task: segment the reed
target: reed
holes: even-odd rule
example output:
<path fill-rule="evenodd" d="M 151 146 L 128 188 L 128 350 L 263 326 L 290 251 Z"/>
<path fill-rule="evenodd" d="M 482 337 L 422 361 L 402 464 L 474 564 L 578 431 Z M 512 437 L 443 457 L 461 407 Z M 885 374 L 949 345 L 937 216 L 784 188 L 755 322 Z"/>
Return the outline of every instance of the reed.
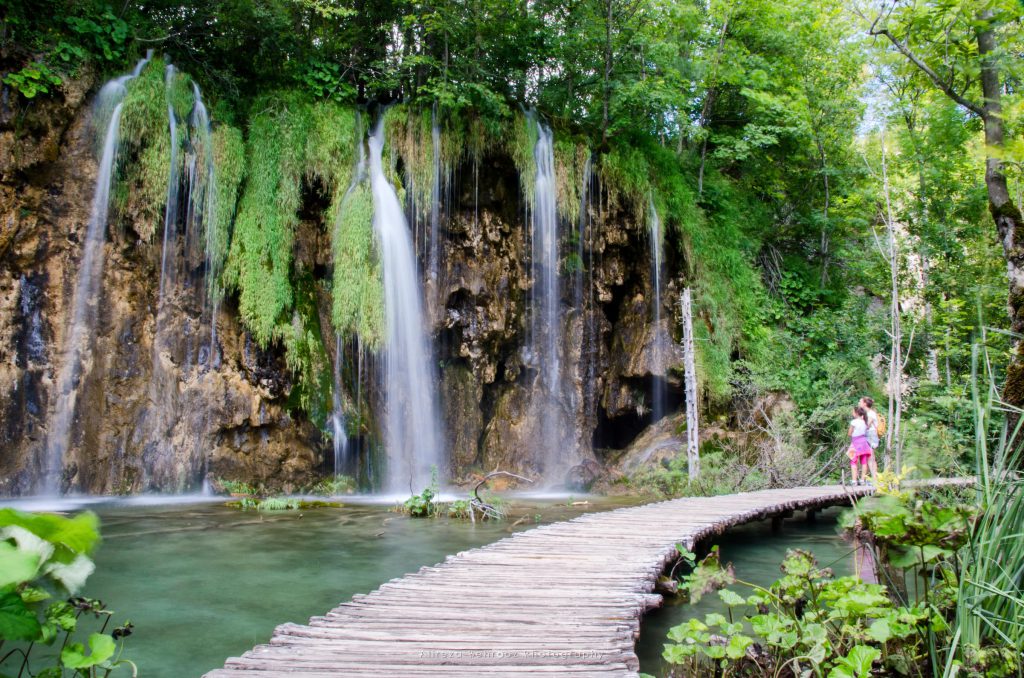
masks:
<path fill-rule="evenodd" d="M 974 345 L 972 352 L 972 388 L 975 424 L 975 442 L 976 502 L 985 509 L 974 528 L 969 547 L 964 550 L 952 641 L 943 672 L 947 677 L 957 674 L 958 662 L 976 663 L 991 647 L 1001 645 L 1020 649 L 1024 643 L 1024 504 L 1024 480 L 1021 476 L 1022 451 L 1020 443 L 1021 411 L 1002 402 L 996 387 L 997 383 L 985 344 L 983 330 L 981 342 Z M 1011 430 L 1000 421 L 1017 421 Z M 1001 432 L 993 437 L 994 423 Z"/>

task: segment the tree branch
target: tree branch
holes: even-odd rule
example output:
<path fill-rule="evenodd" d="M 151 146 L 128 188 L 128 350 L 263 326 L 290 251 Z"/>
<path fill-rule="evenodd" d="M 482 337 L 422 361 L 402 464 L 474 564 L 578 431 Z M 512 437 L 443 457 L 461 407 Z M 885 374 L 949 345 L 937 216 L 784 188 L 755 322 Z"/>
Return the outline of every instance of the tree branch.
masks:
<path fill-rule="evenodd" d="M 909 48 L 905 43 L 900 41 L 886 28 L 876 28 L 877 20 L 869 30 L 869 34 L 873 36 L 881 35 L 887 38 L 896 48 L 902 54 L 931 80 L 940 90 L 957 103 L 984 119 L 986 115 L 984 108 L 976 103 L 959 94 Z"/>

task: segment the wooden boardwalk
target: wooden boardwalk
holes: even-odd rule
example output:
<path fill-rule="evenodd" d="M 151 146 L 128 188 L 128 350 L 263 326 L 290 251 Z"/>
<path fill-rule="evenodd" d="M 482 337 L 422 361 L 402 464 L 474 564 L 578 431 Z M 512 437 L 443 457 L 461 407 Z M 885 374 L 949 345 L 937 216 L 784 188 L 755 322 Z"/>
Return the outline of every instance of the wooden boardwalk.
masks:
<path fill-rule="evenodd" d="M 850 494 L 865 495 L 870 489 L 828 486 L 763 491 L 706 498 L 685 498 L 591 514 L 518 533 L 494 543 L 448 557 L 443 563 L 391 581 L 368 595 L 360 595 L 304 625 L 288 623 L 277 627 L 269 643 L 227 661 L 224 668 L 206 674 L 213 678 L 288 676 L 320 677 L 354 676 L 438 677 L 449 676 L 638 676 L 639 662 L 634 650 L 642 614 L 662 601 L 653 591 L 658 576 L 673 559 L 677 542 L 688 546 L 732 526 L 794 510 L 813 509 L 846 502 Z"/>

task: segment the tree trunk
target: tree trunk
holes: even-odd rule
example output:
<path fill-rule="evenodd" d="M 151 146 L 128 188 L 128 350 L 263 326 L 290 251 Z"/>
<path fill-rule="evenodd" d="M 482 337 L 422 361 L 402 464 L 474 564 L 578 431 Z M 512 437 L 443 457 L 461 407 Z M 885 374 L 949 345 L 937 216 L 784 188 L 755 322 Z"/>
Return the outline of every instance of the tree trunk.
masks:
<path fill-rule="evenodd" d="M 900 293 L 900 262 L 895 219 L 892 208 L 890 187 L 887 169 L 887 160 L 884 128 L 881 137 L 881 166 L 885 212 L 883 217 L 886 227 L 886 249 L 882 253 L 890 267 L 890 328 L 889 333 L 891 342 L 889 372 L 887 382 L 889 397 L 887 413 L 888 418 L 883 459 L 883 465 L 886 470 L 893 468 L 898 474 L 902 464 L 902 442 L 900 434 L 901 424 L 904 361 L 903 356 Z M 895 456 L 895 467 L 889 466 Z"/>
<path fill-rule="evenodd" d="M 683 292 L 681 299 L 683 334 L 685 398 L 685 403 L 687 422 L 687 457 L 690 480 L 698 479 L 700 470 L 698 415 L 698 406 L 695 367 L 692 318 L 691 291 L 688 286 Z"/>
<path fill-rule="evenodd" d="M 1019 334 L 1024 333 L 1024 237 L 1020 233 L 1023 217 L 1011 198 L 1001 160 L 989 153 L 986 162 L 985 180 L 989 199 L 989 206 L 1004 252 L 1007 265 L 1009 289 L 1008 303 L 1011 320 L 1011 331 Z M 981 64 L 981 82 L 984 101 L 982 105 L 986 146 L 991 149 L 1003 148 L 1005 133 L 1001 103 L 1001 90 L 998 67 L 995 61 L 996 41 L 991 27 L 978 32 L 977 39 Z M 1024 342 L 1018 341 L 1014 351 L 1014 357 L 1008 367 L 1003 393 L 1004 402 L 1016 408 L 1024 407 Z M 981 17 L 986 28 L 991 18 L 991 11 L 985 11 Z M 1012 411 L 1008 417 L 1012 426 L 1016 425 L 1017 418 Z"/>

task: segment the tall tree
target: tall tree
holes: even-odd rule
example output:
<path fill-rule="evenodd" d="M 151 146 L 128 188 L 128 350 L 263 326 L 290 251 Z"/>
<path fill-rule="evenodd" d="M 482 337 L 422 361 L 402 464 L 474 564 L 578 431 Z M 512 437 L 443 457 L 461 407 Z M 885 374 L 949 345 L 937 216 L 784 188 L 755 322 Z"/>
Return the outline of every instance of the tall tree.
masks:
<path fill-rule="evenodd" d="M 1007 130 L 1003 101 L 1008 82 L 1017 81 L 1024 72 L 1020 64 L 1021 8 L 1018 0 L 966 0 L 915 2 L 904 0 L 884 0 L 869 26 L 869 35 L 884 37 L 918 74 L 970 114 L 978 117 L 983 123 L 986 148 L 985 180 L 990 210 L 1007 264 L 1011 330 L 1024 335 L 1024 238 L 1021 212 L 1011 198 L 1003 159 Z M 1024 342 L 1018 342 L 1014 359 L 1008 367 L 1003 393 L 1004 400 L 1016 408 L 1024 407 Z"/>

